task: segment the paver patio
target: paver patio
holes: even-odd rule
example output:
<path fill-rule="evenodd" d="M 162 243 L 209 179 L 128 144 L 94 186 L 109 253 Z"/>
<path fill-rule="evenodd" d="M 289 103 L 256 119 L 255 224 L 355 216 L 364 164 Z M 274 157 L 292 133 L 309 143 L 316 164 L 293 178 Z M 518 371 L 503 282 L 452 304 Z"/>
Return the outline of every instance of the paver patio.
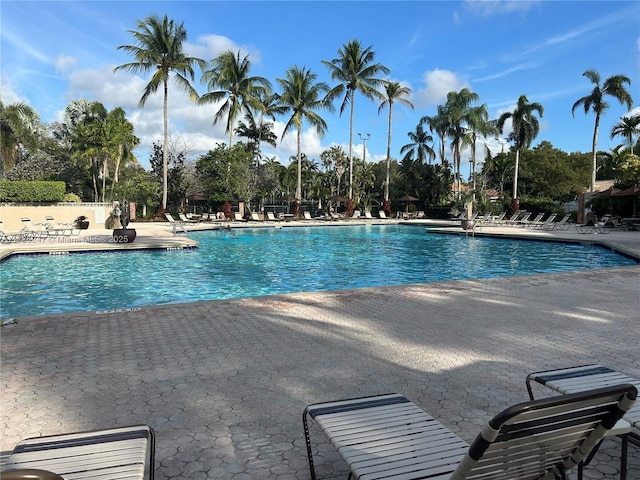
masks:
<path fill-rule="evenodd" d="M 525 376 L 532 371 L 597 362 L 640 378 L 640 266 L 596 270 L 504 278 L 204 302 L 143 308 L 139 310 L 107 313 L 88 312 L 18 319 L 17 323 L 1 327 L 1 450 L 6 453 L 23 437 L 147 422 L 157 431 L 156 479 L 309 479 L 301 419 L 305 405 L 318 401 L 391 392 L 404 394 L 469 442 L 474 438 L 483 423 L 504 407 L 527 399 Z M 320 479 L 346 479 L 345 465 L 315 428 L 311 438 L 319 442 L 316 464 Z M 585 474 L 586 479 L 617 478 L 619 439 L 608 439 Z M 628 479 L 640 480 L 640 450 L 630 445 Z"/>

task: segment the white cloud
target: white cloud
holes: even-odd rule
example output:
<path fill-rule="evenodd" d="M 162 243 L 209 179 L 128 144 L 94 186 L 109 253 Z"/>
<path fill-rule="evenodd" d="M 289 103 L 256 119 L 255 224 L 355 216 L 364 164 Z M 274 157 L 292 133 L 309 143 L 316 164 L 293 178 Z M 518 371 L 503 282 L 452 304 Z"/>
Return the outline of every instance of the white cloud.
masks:
<path fill-rule="evenodd" d="M 2 87 L 0 90 L 0 97 L 4 105 L 8 105 L 18 103 L 29 103 L 26 98 L 22 96 L 15 90 L 14 86 L 9 78 L 3 73 L 1 77 L 0 85 L 1 83 Z"/>
<path fill-rule="evenodd" d="M 59 54 L 54 61 L 55 71 L 60 74 L 65 74 L 69 72 L 77 63 L 77 61 L 74 57 L 62 54 Z"/>
<path fill-rule="evenodd" d="M 451 91 L 457 91 L 469 86 L 468 82 L 460 78 L 453 71 L 436 69 L 427 72 L 423 75 L 425 87 L 418 90 L 415 95 L 415 104 L 416 108 L 426 108 L 430 106 L 436 105 L 446 99 L 447 94 Z"/>
<path fill-rule="evenodd" d="M 539 0 L 465 0 L 464 5 L 465 8 L 473 13 L 487 17 L 492 16 L 509 14 L 513 13 L 526 12 L 539 2 Z"/>
<path fill-rule="evenodd" d="M 528 70 L 532 69 L 536 67 L 536 65 L 532 63 L 523 63 L 499 72 L 483 77 L 474 79 L 475 82 L 480 82 L 497 79 L 511 74 L 512 73 L 524 70 Z"/>
<path fill-rule="evenodd" d="M 198 37 L 195 43 L 186 42 L 184 48 L 188 55 L 194 57 L 209 61 L 226 51 L 231 51 L 235 53 L 240 52 L 241 59 L 248 54 L 252 65 L 254 66 L 260 63 L 262 59 L 260 52 L 256 49 L 248 46 L 239 45 L 227 37 L 214 34 L 203 35 Z"/>

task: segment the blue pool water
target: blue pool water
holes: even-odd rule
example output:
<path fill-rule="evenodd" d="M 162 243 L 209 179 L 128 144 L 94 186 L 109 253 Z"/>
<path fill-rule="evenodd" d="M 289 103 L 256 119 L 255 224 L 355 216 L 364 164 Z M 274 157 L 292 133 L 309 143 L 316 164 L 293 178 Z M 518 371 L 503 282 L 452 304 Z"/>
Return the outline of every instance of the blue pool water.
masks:
<path fill-rule="evenodd" d="M 298 292 L 446 281 L 460 279 L 485 278 L 597 268 L 637 264 L 633 260 L 596 246 L 430 234 L 424 228 L 394 225 L 368 226 L 240 229 L 229 231 L 194 232 L 188 235 L 200 243 L 200 248 L 192 250 L 92 253 L 86 254 L 17 256 L 5 261 L 0 269 L 0 318 L 91 310 L 97 310 Z"/>

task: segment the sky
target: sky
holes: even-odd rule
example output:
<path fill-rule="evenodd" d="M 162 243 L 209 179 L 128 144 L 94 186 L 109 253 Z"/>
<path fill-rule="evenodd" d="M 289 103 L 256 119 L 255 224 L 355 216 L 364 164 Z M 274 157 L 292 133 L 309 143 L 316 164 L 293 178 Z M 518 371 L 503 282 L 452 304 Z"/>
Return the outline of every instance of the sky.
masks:
<path fill-rule="evenodd" d="M 277 92 L 277 78 L 285 78 L 287 70 L 295 65 L 308 68 L 331 87 L 336 85 L 322 61 L 338 58 L 338 49 L 355 38 L 375 53 L 375 60 L 390 69 L 387 78 L 413 90 L 409 99 L 415 109 L 394 103 L 391 156 L 399 160 L 402 146 L 410 143 L 407 133 L 415 130 L 421 116 L 435 114 L 437 105 L 445 103 L 447 92 L 467 88 L 479 95 L 478 105 L 486 104 L 491 119 L 513 109 L 521 94 L 544 107 L 539 134 L 532 146 L 546 140 L 566 152 L 590 152 L 595 117 L 580 107 L 572 116 L 571 108 L 578 99 L 590 93 L 594 85 L 581 74 L 588 69 L 596 69 L 603 79 L 622 73 L 633 80 L 628 89 L 634 100 L 633 111 L 640 111 L 640 1 L 542 1 L 538 0 L 388 1 L 59 1 L 1 0 L 0 5 L 0 94 L 4 105 L 22 101 L 33 107 L 45 123 L 62 120 L 66 105 L 81 98 L 103 102 L 106 108 L 123 107 L 142 144 L 134 151 L 140 163 L 147 167 L 152 143 L 162 141 L 162 93 L 151 96 L 142 109 L 137 104 L 150 77 L 121 71 L 114 73 L 113 68 L 134 60 L 117 46 L 134 44 L 130 31 L 137 29 L 137 22 L 155 14 L 183 22 L 188 36 L 183 48 L 188 55 L 209 61 L 228 49 L 250 57 L 252 75 L 268 78 Z M 188 150 L 192 159 L 228 140 L 224 123 L 213 125 L 216 104 L 196 106 L 172 81 L 169 86 L 169 127 L 172 144 Z M 387 157 L 388 109 L 377 112 L 381 102 L 356 94 L 352 154 L 361 158 L 366 137 L 366 161 L 380 161 Z M 340 115 L 338 101 L 334 112 L 319 112 L 329 126 L 323 137 L 305 123 L 302 138 L 302 151 L 318 164 L 321 152 L 336 144 L 349 149 L 349 109 Z M 274 129 L 278 136 L 277 149 L 263 145 L 263 154 L 288 165 L 297 152 L 295 131 L 281 136 L 288 117 L 278 117 Z M 605 151 L 623 142 L 619 139 L 610 140 L 610 129 L 629 110 L 612 99 L 609 110 L 602 116 L 598 148 Z M 486 141 L 493 153 L 499 152 L 509 131 L 509 123 L 502 138 Z M 198 69 L 193 84 L 201 95 L 207 92 Z M 470 171 L 463 155 L 463 176 Z"/>

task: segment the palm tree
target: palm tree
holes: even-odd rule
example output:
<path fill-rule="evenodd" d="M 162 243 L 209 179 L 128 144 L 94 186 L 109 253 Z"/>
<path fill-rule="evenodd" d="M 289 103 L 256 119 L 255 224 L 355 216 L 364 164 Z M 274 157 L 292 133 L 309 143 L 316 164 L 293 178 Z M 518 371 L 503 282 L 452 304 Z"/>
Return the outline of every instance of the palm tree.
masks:
<path fill-rule="evenodd" d="M 278 78 L 277 80 L 282 90 L 280 97 L 280 103 L 291 115 L 284 128 L 282 138 L 292 129 L 297 129 L 297 162 L 298 166 L 296 190 L 296 198 L 301 201 L 301 178 L 302 160 L 301 139 L 302 127 L 305 120 L 322 136 L 326 132 L 327 124 L 316 111 L 320 109 L 331 109 L 330 105 L 326 100 L 325 94 L 329 91 L 329 86 L 324 82 L 316 82 L 317 76 L 305 67 L 294 66 L 287 70 L 285 79 Z"/>
<path fill-rule="evenodd" d="M 202 81 L 207 83 L 208 92 L 199 98 L 198 104 L 214 103 L 226 99 L 214 116 L 214 125 L 226 118 L 227 122 L 225 131 L 229 136 L 229 149 L 232 145 L 235 122 L 241 112 L 250 113 L 252 108 L 256 110 L 260 110 L 259 96 L 270 90 L 270 82 L 265 78 L 257 76 L 250 77 L 251 63 L 247 54 L 241 60 L 239 51 L 235 54 L 231 51 L 226 51 L 211 61 L 211 68 L 203 72 Z"/>
<path fill-rule="evenodd" d="M 237 135 L 248 139 L 248 147 L 253 154 L 254 159 L 257 164 L 260 157 L 260 143 L 264 142 L 275 147 L 277 146 L 277 136 L 273 131 L 274 124 L 271 122 L 266 122 L 261 117 L 259 125 L 256 121 L 253 115 L 249 112 L 245 114 L 246 123 L 243 121 L 239 121 L 235 130 Z"/>
<path fill-rule="evenodd" d="M 429 163 L 431 159 L 435 159 L 436 155 L 431 145 L 433 142 L 433 137 L 425 131 L 422 123 L 420 123 L 416 126 L 416 130 L 407 134 L 411 141 L 411 142 L 401 147 L 400 153 L 405 155 L 401 161 L 415 161 L 422 165 L 422 164 Z"/>
<path fill-rule="evenodd" d="M 375 98 L 383 100 L 385 96 L 375 88 L 384 83 L 383 79 L 378 78 L 378 74 L 387 74 L 390 70 L 380 63 L 374 63 L 375 54 L 370 47 L 363 49 L 359 41 L 354 38 L 338 50 L 338 57 L 330 61 L 323 60 L 322 63 L 329 68 L 332 79 L 340 83 L 332 89 L 328 96 L 330 100 L 345 94 L 340 109 L 340 116 L 349 104 L 350 106 L 349 157 L 349 198 L 353 198 L 353 158 L 352 154 L 353 146 L 353 129 L 355 105 L 355 94 L 358 90 L 367 98 L 371 100 Z"/>
<path fill-rule="evenodd" d="M 492 135 L 497 134 L 498 131 L 494 122 L 488 119 L 488 112 L 486 104 L 470 108 L 467 113 L 465 120 L 467 125 L 467 136 L 464 142 L 469 144 L 471 148 L 471 161 L 472 167 L 471 172 L 473 185 L 472 190 L 474 199 L 475 199 L 476 183 L 475 173 L 476 169 L 476 145 L 478 138 L 478 134 L 482 138 Z"/>
<path fill-rule="evenodd" d="M 168 81 L 172 73 L 177 84 L 195 100 L 198 96 L 191 82 L 194 78 L 194 65 L 198 65 L 201 69 L 205 68 L 205 62 L 201 59 L 187 56 L 183 50 L 183 44 L 188 37 L 183 22 L 176 23 L 165 15 L 161 20 L 157 15 L 152 15 L 137 24 L 138 30 L 129 30 L 135 41 L 135 45 L 122 45 L 117 49 L 126 51 L 134 57 L 135 61 L 115 67 L 114 72 L 121 70 L 144 73 L 153 72 L 151 79 L 147 85 L 139 102 L 139 106 L 143 107 L 150 95 L 156 92 L 162 85 L 163 91 L 163 182 L 162 209 L 166 208 L 168 187 L 168 160 L 167 153 L 169 149 L 168 140 Z"/>
<path fill-rule="evenodd" d="M 624 83 L 630 84 L 631 82 L 629 78 L 623 75 L 615 75 L 606 79 L 602 85 L 600 83 L 601 78 L 599 73 L 593 69 L 588 69 L 582 75 L 586 77 L 595 85 L 590 94 L 579 99 L 575 102 L 572 108 L 572 115 L 574 115 L 575 109 L 582 104 L 586 115 L 591 109 L 595 115 L 595 123 L 592 144 L 592 166 L 590 192 L 594 192 L 595 187 L 597 164 L 597 144 L 600 118 L 602 114 L 608 109 L 609 105 L 604 98 L 606 94 L 616 99 L 622 104 L 626 104 L 630 110 L 633 103 L 632 97 L 625 88 Z"/>
<path fill-rule="evenodd" d="M 447 94 L 447 101 L 445 107 L 448 123 L 447 134 L 451 139 L 451 146 L 453 153 L 453 159 L 458 196 L 460 195 L 461 189 L 460 169 L 461 165 L 461 147 L 462 141 L 465 135 L 465 126 L 462 124 L 466 122 L 471 106 L 471 103 L 479 100 L 479 95 L 471 91 L 467 88 L 464 88 L 458 92 L 452 91 Z"/>
<path fill-rule="evenodd" d="M 629 148 L 633 149 L 634 142 L 633 140 L 634 134 L 640 134 L 640 112 L 634 115 L 621 117 L 620 121 L 611 128 L 611 140 L 616 136 L 621 136 L 627 139 L 629 143 Z"/>
<path fill-rule="evenodd" d="M 385 98 L 378 108 L 378 114 L 385 106 L 389 106 L 388 127 L 387 149 L 386 160 L 386 175 L 384 197 L 384 201 L 389 201 L 390 164 L 391 152 L 392 124 L 392 111 L 394 102 L 398 102 L 413 109 L 414 105 L 404 97 L 411 95 L 412 91 L 409 87 L 402 87 L 399 82 L 385 82 Z"/>
<path fill-rule="evenodd" d="M 446 139 L 449 125 L 448 114 L 445 106 L 438 105 L 437 109 L 438 113 L 433 116 L 425 116 L 420 119 L 420 123 L 426 123 L 429 127 L 430 131 L 437 134 L 440 141 L 440 147 L 439 151 L 441 163 L 442 166 L 445 166 L 447 162 L 445 156 Z"/>
<path fill-rule="evenodd" d="M 25 103 L 18 103 L 10 104 L 5 107 L 0 100 L 0 180 L 20 159 L 24 148 L 35 146 L 38 135 L 41 129 L 40 118 L 34 109 Z"/>
<path fill-rule="evenodd" d="M 502 135 L 504 132 L 504 126 L 507 119 L 511 118 L 512 122 L 512 131 L 511 136 L 513 140 L 516 151 L 513 179 L 513 200 L 514 206 L 517 206 L 517 197 L 518 177 L 519 159 L 522 150 L 528 148 L 539 133 L 539 121 L 535 114 L 537 112 L 541 118 L 544 110 L 542 105 L 536 102 L 530 103 L 525 95 L 520 95 L 517 105 L 513 112 L 507 112 L 502 114 L 497 121 L 496 125 Z"/>
<path fill-rule="evenodd" d="M 122 161 L 132 156 L 132 150 L 140 144 L 140 139 L 134 135 L 134 126 L 126 118 L 126 114 L 122 108 L 116 107 L 108 113 L 106 120 L 107 126 L 109 130 L 109 138 L 114 150 L 115 160 L 114 173 L 111 188 L 111 197 L 113 198 L 114 189 L 119 180 L 119 172 Z"/>

